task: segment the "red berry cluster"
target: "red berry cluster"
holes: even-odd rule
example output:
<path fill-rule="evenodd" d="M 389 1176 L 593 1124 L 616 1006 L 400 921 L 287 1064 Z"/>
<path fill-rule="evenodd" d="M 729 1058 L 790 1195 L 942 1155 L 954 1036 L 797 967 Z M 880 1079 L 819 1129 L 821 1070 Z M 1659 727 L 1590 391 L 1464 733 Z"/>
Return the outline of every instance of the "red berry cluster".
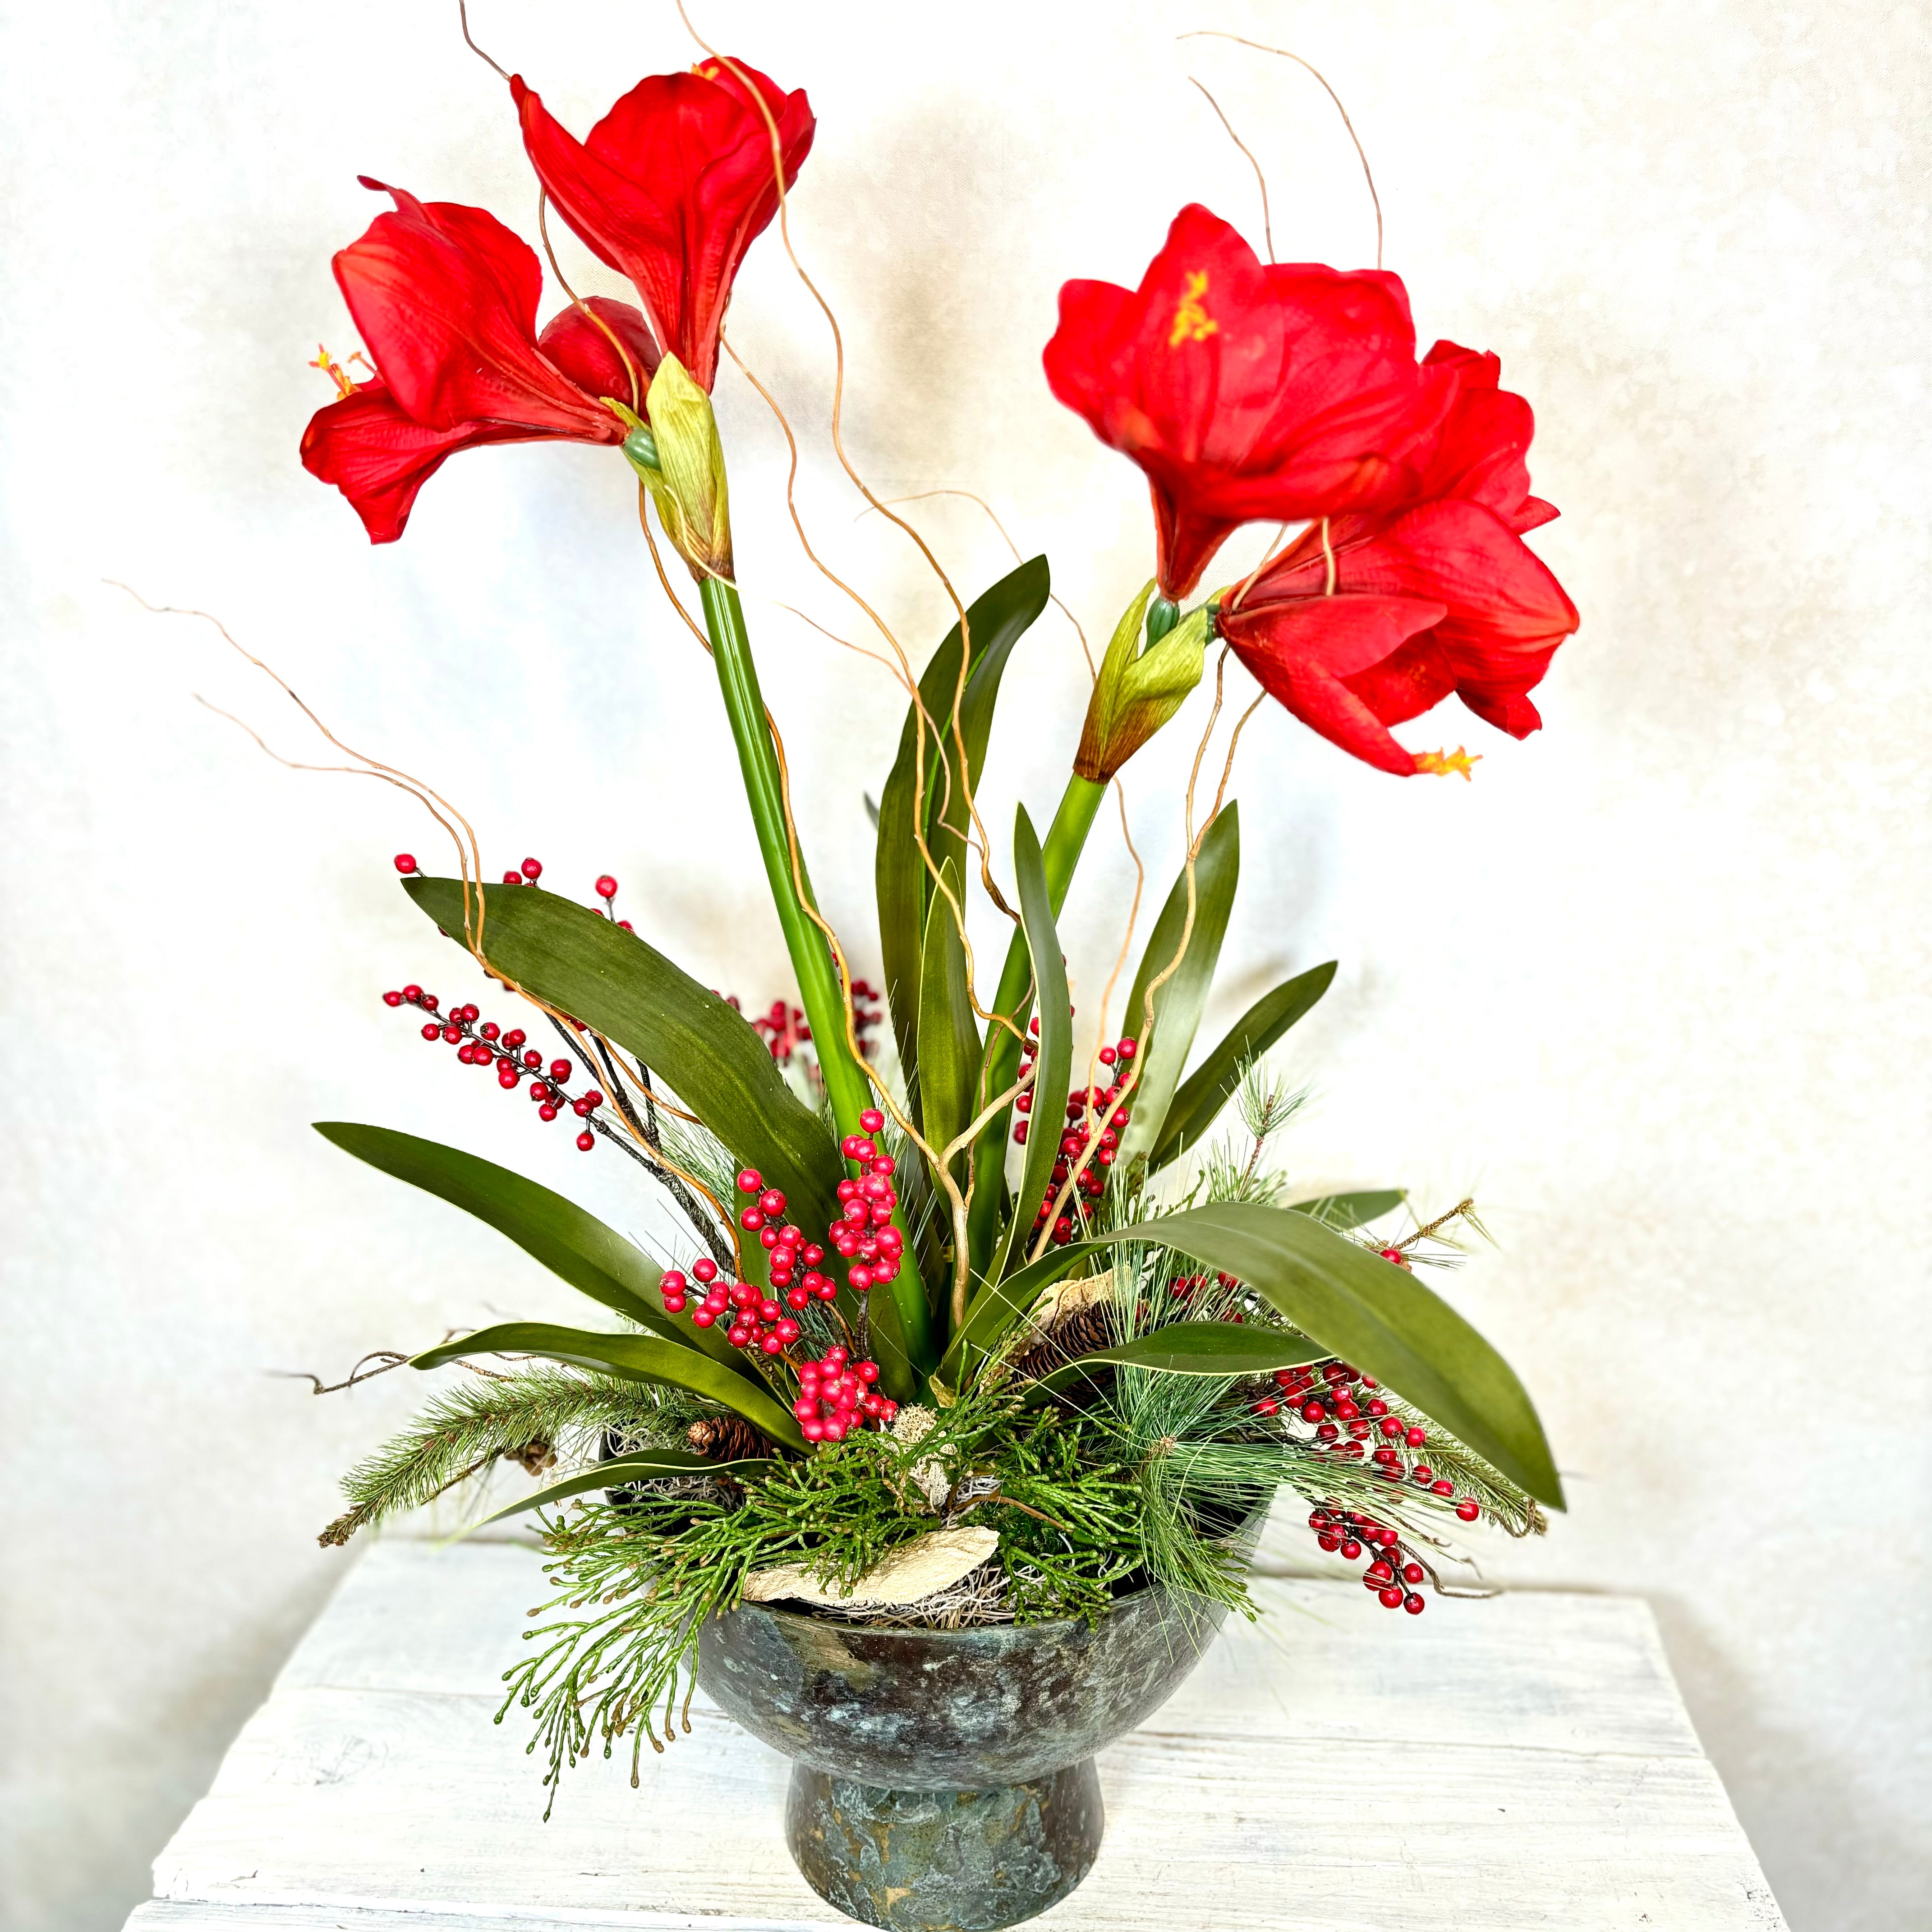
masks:
<path fill-rule="evenodd" d="M 1046 1226 L 1058 1192 L 1090 1146 L 1097 1145 L 1078 1180 L 1072 1213 L 1062 1213 L 1053 1220 L 1052 1239 L 1057 1244 L 1066 1244 L 1076 1237 L 1076 1216 L 1084 1221 L 1087 1202 L 1096 1202 L 1105 1192 L 1107 1172 L 1115 1160 L 1120 1134 L 1131 1120 L 1132 1108 L 1119 1104 L 1126 1069 L 1136 1056 L 1137 1041 L 1129 1037 L 1098 1050 L 1099 1063 L 1115 1071 L 1110 1085 L 1070 1091 L 1066 1105 L 1066 1127 L 1062 1132 L 1049 1189 L 1036 1215 L 1035 1234 Z M 1022 1049 L 1022 1077 L 1033 1069 L 1040 1022 L 1036 1018 Z M 1034 1096 L 1030 1089 L 1019 1094 L 1014 1105 L 1022 1117 L 1031 1114 Z M 1023 1117 L 1013 1129 L 1013 1140 L 1024 1145 L 1032 1124 Z"/>
<path fill-rule="evenodd" d="M 748 1202 L 737 1215 L 741 1229 L 756 1234 L 768 1258 L 770 1294 L 751 1283 L 721 1281 L 716 1264 L 706 1258 L 693 1263 L 690 1278 L 675 1270 L 664 1275 L 662 1288 L 668 1310 L 681 1313 L 692 1278 L 704 1287 L 704 1298 L 690 1318 L 696 1326 L 709 1327 L 728 1316 L 728 1339 L 736 1346 L 778 1356 L 801 1336 L 796 1316 L 814 1300 L 834 1301 L 839 1290 L 836 1279 L 822 1271 L 828 1248 L 807 1240 L 802 1227 L 783 1220 L 788 1202 L 782 1190 L 766 1187 L 758 1170 L 746 1168 L 736 1175 L 736 1192 Z M 838 1186 L 841 1214 L 827 1231 L 826 1242 L 851 1264 L 846 1278 L 860 1294 L 896 1277 L 903 1255 L 903 1238 L 891 1221 L 898 1198 L 892 1182 L 892 1162 L 866 1135 L 853 1135 L 841 1144 L 844 1156 L 862 1168 L 861 1178 L 842 1180 Z M 878 1109 L 866 1109 L 860 1118 L 870 1134 L 883 1129 L 884 1116 Z"/>
<path fill-rule="evenodd" d="M 704 1256 L 692 1264 L 692 1276 L 705 1292 L 691 1317 L 694 1327 L 710 1328 L 722 1318 L 728 1319 L 728 1338 L 734 1346 L 778 1356 L 802 1336 L 802 1325 L 776 1300 L 754 1284 L 721 1280 L 717 1263 Z M 681 1270 L 668 1270 L 662 1276 L 660 1284 L 664 1307 L 671 1314 L 682 1312 L 690 1282 Z M 802 1285 L 788 1292 L 785 1298 L 793 1308 L 802 1310 L 815 1290 Z M 836 1292 L 836 1286 L 826 1281 L 821 1292 L 827 1300 Z"/>
<path fill-rule="evenodd" d="M 839 1182 L 836 1192 L 841 1212 L 827 1230 L 826 1240 L 849 1265 L 846 1276 L 850 1286 L 860 1294 L 896 1280 L 903 1258 L 904 1238 L 892 1221 L 898 1203 L 892 1157 L 880 1150 L 874 1137 L 883 1131 L 886 1118 L 878 1108 L 868 1108 L 860 1114 L 862 1133 L 847 1136 L 841 1143 L 841 1155 L 859 1172 Z"/>
<path fill-rule="evenodd" d="M 781 999 L 775 1001 L 766 1014 L 753 1018 L 749 1024 L 765 1040 L 774 1060 L 782 1066 L 789 1065 L 796 1056 L 799 1046 L 812 1042 L 812 1033 L 803 1011 Z"/>
<path fill-rule="evenodd" d="M 812 1043 L 813 1034 L 804 1011 L 782 999 L 774 1001 L 766 1013 L 753 1017 L 748 1023 L 765 1040 L 774 1060 L 782 1066 L 790 1066 L 797 1057 L 800 1048 Z M 854 1031 L 861 1057 L 869 1057 L 872 1036 L 880 1023 L 879 992 L 867 982 L 856 980 L 850 986 Z M 736 1010 L 742 1011 L 741 1002 L 733 994 L 728 1001 Z"/>
<path fill-rule="evenodd" d="M 1378 1383 L 1346 1364 L 1332 1359 L 1322 1364 L 1276 1370 L 1273 1378 L 1281 1394 L 1264 1396 L 1252 1405 L 1254 1413 L 1269 1418 L 1286 1407 L 1314 1429 L 1315 1442 L 1340 1454 L 1370 1461 L 1373 1473 L 1387 1481 L 1409 1484 L 1445 1501 L 1456 1498 L 1455 1484 L 1421 1460 L 1411 1461 L 1408 1456 L 1426 1448 L 1428 1431 L 1420 1424 L 1404 1421 L 1378 1392 Z M 1465 1523 L 1475 1521 L 1481 1512 L 1479 1503 L 1466 1496 L 1453 1502 L 1456 1515 Z M 1383 1439 L 1372 1451 L 1367 1446 L 1377 1436 Z"/>
<path fill-rule="evenodd" d="M 1426 1570 L 1402 1544 L 1397 1531 L 1363 1514 L 1318 1507 L 1307 1520 L 1321 1548 L 1352 1562 L 1369 1557 L 1362 1581 L 1384 1607 L 1419 1616 L 1426 1607 L 1426 1600 L 1413 1586 L 1425 1580 Z"/>
<path fill-rule="evenodd" d="M 898 1406 L 874 1388 L 880 1372 L 877 1364 L 869 1360 L 853 1362 L 844 1347 L 834 1346 L 819 1360 L 806 1360 L 796 1365 L 800 1391 L 792 1409 L 808 1442 L 839 1442 L 846 1433 L 863 1426 L 862 1418 L 876 1420 L 882 1428 L 891 1425 Z"/>
<path fill-rule="evenodd" d="M 527 1077 L 540 1120 L 554 1120 L 566 1108 L 587 1125 L 576 1138 L 580 1150 L 591 1151 L 598 1132 L 610 1132 L 596 1112 L 604 1103 L 604 1095 L 593 1088 L 574 1098 L 565 1090 L 574 1071 L 572 1062 L 560 1057 L 545 1065 L 542 1052 L 526 1046 L 527 1036 L 520 1028 L 503 1031 L 495 1022 L 479 1022 L 479 1010 L 473 1004 L 458 1005 L 441 1013 L 438 996 L 413 984 L 382 994 L 384 1004 L 392 1009 L 410 1004 L 429 1016 L 420 1029 L 423 1040 L 455 1046 L 460 1064 L 495 1068 L 499 1085 L 505 1091 L 515 1091 Z"/>
<path fill-rule="evenodd" d="M 1196 1291 L 1206 1287 L 1211 1278 L 1223 1290 L 1231 1292 L 1238 1290 L 1242 1286 L 1238 1278 L 1222 1270 L 1212 1275 L 1202 1272 L 1177 1276 L 1169 1284 L 1169 1294 L 1174 1298 L 1184 1300 L 1190 1298 Z M 1239 1322 L 1242 1318 L 1241 1313 L 1236 1312 L 1226 1318 Z"/>

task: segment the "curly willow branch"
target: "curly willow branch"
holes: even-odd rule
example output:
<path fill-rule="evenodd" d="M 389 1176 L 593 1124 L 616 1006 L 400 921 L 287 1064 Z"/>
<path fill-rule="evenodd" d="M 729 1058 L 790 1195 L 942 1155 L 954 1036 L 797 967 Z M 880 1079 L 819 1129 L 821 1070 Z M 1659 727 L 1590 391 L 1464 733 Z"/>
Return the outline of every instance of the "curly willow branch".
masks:
<path fill-rule="evenodd" d="M 1232 142 L 1248 160 L 1256 176 L 1261 197 L 1267 254 L 1270 265 L 1275 264 L 1268 184 L 1259 160 L 1240 138 L 1214 94 L 1198 79 L 1190 75 L 1189 80 L 1206 99 Z"/>
<path fill-rule="evenodd" d="M 572 1025 L 572 1018 L 506 974 L 488 958 L 482 945 L 487 903 L 483 898 L 480 846 L 471 823 L 454 806 L 427 784 L 352 748 L 340 739 L 272 666 L 240 644 L 216 617 L 205 611 L 153 605 L 127 584 L 108 579 L 152 614 L 195 616 L 210 623 L 239 655 L 271 679 L 293 701 L 328 742 L 358 763 L 340 766 L 320 765 L 289 759 L 278 753 L 245 722 L 198 697 L 196 701 L 243 730 L 268 756 L 290 770 L 377 778 L 416 798 L 452 838 L 461 873 L 464 908 L 464 945 L 484 974 L 562 1027 Z M 742 1250 L 733 1217 L 698 1178 L 682 1171 L 646 1140 L 627 1118 L 625 1125 L 650 1164 L 674 1177 L 706 1199 L 730 1235 L 736 1257 L 742 1263 Z"/>
<path fill-rule="evenodd" d="M 1024 561 L 1022 552 L 1004 524 L 986 500 L 976 493 L 957 488 L 944 487 L 885 500 L 892 505 L 926 500 L 941 496 L 959 496 L 975 503 L 983 511 L 1006 544 L 1016 563 Z M 1097 682 L 1097 670 L 1087 635 L 1076 615 L 1057 592 L 1049 592 L 1050 599 L 1070 622 L 1079 640 L 1091 680 Z M 870 506 L 859 514 L 860 518 L 872 513 Z"/>
<path fill-rule="evenodd" d="M 1304 68 L 1317 80 L 1337 109 L 1360 162 L 1375 212 L 1377 238 L 1376 268 L 1379 271 L 1382 266 L 1384 236 L 1383 214 L 1368 158 L 1340 96 L 1318 70 L 1302 57 L 1290 51 L 1220 30 L 1196 30 L 1177 36 L 1178 40 L 1194 38 L 1215 38 L 1288 59 Z"/>

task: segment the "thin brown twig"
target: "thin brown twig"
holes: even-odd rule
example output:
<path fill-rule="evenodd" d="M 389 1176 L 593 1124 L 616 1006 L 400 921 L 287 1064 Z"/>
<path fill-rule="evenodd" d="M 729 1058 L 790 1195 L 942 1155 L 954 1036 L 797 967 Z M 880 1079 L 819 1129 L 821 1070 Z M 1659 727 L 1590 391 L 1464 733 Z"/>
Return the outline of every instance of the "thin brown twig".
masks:
<path fill-rule="evenodd" d="M 1360 159 L 1375 212 L 1377 238 L 1376 266 L 1378 271 L 1382 266 L 1384 231 L 1382 211 L 1365 150 L 1340 97 L 1321 72 L 1302 57 L 1290 51 L 1220 30 L 1196 30 L 1179 35 L 1176 38 L 1216 38 L 1288 59 L 1310 73 L 1317 80 L 1337 109 Z"/>
<path fill-rule="evenodd" d="M 632 390 L 631 408 L 634 415 L 644 408 L 644 394 L 639 371 L 628 349 L 608 323 L 576 292 L 562 272 L 548 234 L 547 222 L 548 190 L 540 185 L 538 203 L 538 226 L 544 253 L 552 272 L 562 290 L 577 310 L 603 334 L 616 352 L 626 372 Z M 644 317 L 655 338 L 656 331 L 647 313 Z"/>
<path fill-rule="evenodd" d="M 954 487 L 944 487 L 885 500 L 890 505 L 925 500 L 939 496 L 959 496 L 976 504 L 986 514 L 1018 562 L 1023 561 L 1022 551 L 989 502 L 976 493 Z M 1049 591 L 1049 599 L 1059 608 L 1076 632 L 1092 680 L 1097 682 L 1097 669 L 1084 627 L 1070 608 L 1055 592 Z M 859 513 L 860 518 L 872 513 L 870 506 Z"/>
<path fill-rule="evenodd" d="M 462 36 L 470 50 L 488 65 L 507 82 L 512 78 L 506 70 L 480 47 L 471 35 L 467 17 L 466 0 L 458 0 L 459 14 Z"/>
<path fill-rule="evenodd" d="M 340 1382 L 326 1384 L 314 1372 L 268 1370 L 262 1372 L 275 1378 L 308 1379 L 312 1382 L 312 1394 L 320 1396 L 351 1388 L 406 1364 L 412 1358 L 408 1354 L 388 1350 L 376 1350 L 368 1352 L 352 1365 L 350 1375 Z M 373 1360 L 382 1362 L 382 1366 L 363 1372 L 363 1364 Z"/>
<path fill-rule="evenodd" d="M 190 608 L 154 605 L 130 586 L 118 580 L 104 580 L 122 590 L 151 614 L 178 615 L 196 618 L 212 626 L 236 653 L 271 680 L 286 695 L 330 745 L 357 764 L 440 806 L 461 827 L 464 837 L 456 840 L 465 908 L 466 932 L 470 925 L 472 888 L 471 866 L 474 863 L 477 904 L 475 923 L 480 935 L 482 921 L 482 868 L 478 840 L 466 818 L 447 800 L 411 775 L 362 753 L 338 738 L 272 665 L 239 644 L 220 620 L 206 611 Z M 253 733 L 266 752 L 268 748 Z"/>
<path fill-rule="evenodd" d="M 1198 79 L 1190 75 L 1189 79 L 1206 99 L 1230 138 L 1249 161 L 1256 176 L 1261 196 L 1267 254 L 1269 264 L 1274 265 L 1276 260 L 1273 243 L 1268 189 L 1260 162 L 1238 134 L 1214 96 Z"/>

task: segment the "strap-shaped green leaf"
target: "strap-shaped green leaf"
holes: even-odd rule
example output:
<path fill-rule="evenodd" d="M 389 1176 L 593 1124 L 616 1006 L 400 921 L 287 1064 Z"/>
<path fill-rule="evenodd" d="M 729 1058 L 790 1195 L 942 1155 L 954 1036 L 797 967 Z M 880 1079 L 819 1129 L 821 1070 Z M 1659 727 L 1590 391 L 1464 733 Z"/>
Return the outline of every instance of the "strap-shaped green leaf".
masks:
<path fill-rule="evenodd" d="M 484 886 L 484 952 L 497 971 L 630 1051 L 659 1076 L 740 1162 L 754 1166 L 790 1198 L 790 1216 L 806 1227 L 826 1226 L 836 1211 L 836 1187 L 844 1172 L 825 1126 L 787 1088 L 764 1042 L 739 1013 L 646 943 L 611 921 L 560 896 L 530 886 Z M 464 942 L 465 906 L 460 880 L 412 878 L 404 883 L 415 902 L 459 944 Z"/>
<path fill-rule="evenodd" d="M 1135 1241 L 1168 1250 L 1246 1282 L 1322 1348 L 1373 1376 L 1427 1414 L 1542 1502 L 1562 1508 L 1562 1490 L 1540 1421 L 1520 1382 L 1501 1356 L 1461 1316 L 1408 1271 L 1385 1262 L 1304 1213 L 1268 1206 L 1227 1203 L 1166 1215 L 1050 1252 L 1031 1270 L 1024 1300 L 980 1297 L 961 1332 L 976 1351 L 988 1351 L 1043 1287 L 1103 1248 Z M 1018 1288 L 1018 1276 L 1004 1286 Z"/>
<path fill-rule="evenodd" d="M 1122 1136 L 1117 1158 L 1125 1171 L 1140 1156 L 1150 1156 L 1158 1143 L 1210 993 L 1239 877 L 1239 833 L 1238 808 L 1231 803 L 1215 820 L 1204 838 L 1194 869 L 1194 919 L 1179 965 L 1154 994 L 1154 1021 L 1150 1038 L 1145 1020 L 1148 986 L 1165 972 L 1180 948 L 1189 910 L 1188 876 L 1184 866 L 1154 928 L 1122 1020 L 1122 1035 L 1138 1040 L 1139 1076 L 1131 1098 L 1132 1120 Z"/>
<path fill-rule="evenodd" d="M 1304 1214 L 1340 1232 L 1360 1226 L 1400 1208 L 1407 1198 L 1406 1190 L 1385 1190 L 1332 1194 L 1292 1204 L 1290 1211 Z"/>
<path fill-rule="evenodd" d="M 658 1265 L 615 1231 L 566 1198 L 504 1167 L 438 1142 L 382 1127 L 348 1122 L 314 1123 L 316 1131 L 332 1144 L 384 1172 L 423 1190 L 484 1222 L 590 1298 L 686 1348 L 695 1348 L 740 1371 L 728 1341 L 680 1322 L 663 1310 Z"/>
<path fill-rule="evenodd" d="M 1056 1394 L 1089 1379 L 1099 1364 L 1114 1364 L 1180 1375 L 1226 1378 L 1258 1375 L 1324 1359 L 1330 1352 L 1294 1330 L 1216 1322 L 1184 1321 L 1170 1323 L 1124 1344 L 1086 1352 L 1029 1385 L 1028 1399 Z"/>
<path fill-rule="evenodd" d="M 802 1451 L 806 1442 L 794 1414 L 763 1389 L 721 1363 L 657 1337 L 587 1331 L 541 1322 L 508 1322 L 440 1344 L 411 1358 L 411 1366 L 428 1370 L 473 1354 L 532 1354 L 629 1379 L 679 1388 L 713 1400 L 750 1422 L 767 1436 Z"/>
<path fill-rule="evenodd" d="M 1228 1100 L 1239 1086 L 1248 1064 L 1274 1045 L 1323 996 L 1336 973 L 1336 963 L 1330 961 L 1300 974 L 1274 988 L 1248 1010 L 1175 1093 L 1149 1160 L 1150 1172 L 1165 1165 L 1204 1139 Z"/>
<path fill-rule="evenodd" d="M 1070 1076 L 1072 1028 L 1065 966 L 1054 923 L 1039 841 L 1023 805 L 1016 815 L 1015 862 L 1022 928 L 1031 958 L 1039 1034 L 1028 1137 L 1020 1184 L 1001 1252 L 990 1274 L 993 1280 L 1024 1264 L 1037 1211 L 1046 1193 L 1064 1127 Z"/>
<path fill-rule="evenodd" d="M 946 775 L 958 761 L 951 725 L 954 698 L 958 692 L 962 637 L 956 624 L 927 667 L 919 685 L 921 702 L 942 736 L 936 740 L 928 727 L 923 756 L 926 788 L 923 802 L 914 795 L 919 709 L 909 706 L 896 763 L 878 808 L 875 875 L 884 976 L 904 1078 L 910 1088 L 916 1066 L 921 972 L 928 879 L 917 844 L 916 826 L 932 824 L 935 802 L 963 802 L 956 772 L 949 792 Z M 1043 555 L 1021 564 L 968 607 L 972 660 L 959 712 L 974 782 L 983 758 L 1000 677 L 1012 646 L 1044 609 L 1050 591 L 1050 574 Z M 936 862 L 941 856 L 928 836 Z"/>
<path fill-rule="evenodd" d="M 1001 682 L 1013 646 L 1043 610 L 1050 594 L 1050 573 L 1043 554 L 1022 563 L 968 608 L 970 668 L 959 708 L 958 735 L 965 746 L 967 785 L 946 784 L 936 772 L 930 782 L 933 854 L 941 868 L 964 877 L 967 868 L 966 836 L 970 824 L 967 792 L 976 789 L 983 767 Z M 958 745 L 948 725 L 953 686 L 949 685 L 940 694 L 941 707 L 933 713 L 945 736 L 950 766 L 957 766 Z"/>
<path fill-rule="evenodd" d="M 921 1047 L 916 1096 L 922 1134 L 937 1152 L 959 1136 L 972 1118 L 982 1058 L 982 1045 L 969 992 L 964 950 L 953 908 L 942 896 L 934 893 L 928 910 L 921 982 L 920 1033 Z"/>
<path fill-rule="evenodd" d="M 592 1490 L 622 1487 L 631 1482 L 658 1478 L 743 1474 L 770 1468 L 772 1458 L 746 1458 L 716 1462 L 688 1451 L 656 1448 L 616 1457 L 560 1480 L 491 1514 L 475 1526 L 478 1528 L 533 1510 L 546 1508 Z"/>

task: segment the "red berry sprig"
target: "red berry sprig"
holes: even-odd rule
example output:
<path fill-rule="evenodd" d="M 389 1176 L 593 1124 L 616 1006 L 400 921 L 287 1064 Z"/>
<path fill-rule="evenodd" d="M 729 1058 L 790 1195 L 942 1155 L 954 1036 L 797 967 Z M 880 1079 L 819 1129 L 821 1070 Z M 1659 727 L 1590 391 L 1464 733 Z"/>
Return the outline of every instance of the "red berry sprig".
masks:
<path fill-rule="evenodd" d="M 1107 1171 L 1116 1160 L 1120 1135 L 1132 1118 L 1132 1107 L 1119 1104 L 1124 1076 L 1117 1072 L 1109 1086 L 1072 1090 L 1066 1102 L 1066 1121 L 1047 1194 L 1036 1214 L 1035 1234 L 1046 1226 L 1054 1201 L 1077 1163 L 1093 1148 L 1092 1158 L 1082 1170 L 1070 1208 L 1054 1218 L 1051 1240 L 1062 1246 L 1076 1238 L 1076 1220 L 1084 1227 L 1090 1203 L 1097 1202 L 1106 1190 Z M 1124 1069 L 1132 1063 L 1138 1044 L 1131 1036 L 1100 1049 L 1097 1058 L 1102 1066 Z M 1036 1018 L 1022 1048 L 1022 1078 L 1031 1070 L 1037 1050 L 1038 1021 Z M 1014 1106 L 1022 1117 L 1031 1115 L 1034 1096 L 1030 1088 L 1018 1095 Z M 1023 1117 L 1012 1130 L 1015 1142 L 1024 1144 L 1033 1123 Z"/>
<path fill-rule="evenodd" d="M 1313 1509 L 1307 1520 L 1321 1549 L 1352 1562 L 1368 1558 L 1362 1582 L 1386 1609 L 1402 1609 L 1412 1616 L 1423 1613 L 1426 1600 L 1414 1586 L 1424 1582 L 1428 1572 L 1401 1541 L 1397 1530 L 1361 1513 L 1344 1511 L 1332 1506 Z"/>
<path fill-rule="evenodd" d="M 439 997 L 413 984 L 382 994 L 384 1004 L 392 1009 L 411 1005 L 430 1016 L 420 1028 L 424 1040 L 455 1046 L 460 1064 L 495 1068 L 500 1088 L 513 1093 L 528 1078 L 530 1096 L 537 1103 L 538 1118 L 547 1122 L 557 1119 L 566 1108 L 586 1124 L 575 1142 L 581 1151 L 591 1151 L 599 1134 L 616 1138 L 617 1132 L 597 1114 L 606 1097 L 594 1087 L 573 1098 L 566 1088 L 575 1071 L 572 1061 L 560 1057 L 545 1064 L 542 1054 L 526 1045 L 527 1036 L 520 1028 L 503 1030 L 494 1022 L 481 1022 L 478 1008 L 467 1003 L 441 1011 Z"/>

